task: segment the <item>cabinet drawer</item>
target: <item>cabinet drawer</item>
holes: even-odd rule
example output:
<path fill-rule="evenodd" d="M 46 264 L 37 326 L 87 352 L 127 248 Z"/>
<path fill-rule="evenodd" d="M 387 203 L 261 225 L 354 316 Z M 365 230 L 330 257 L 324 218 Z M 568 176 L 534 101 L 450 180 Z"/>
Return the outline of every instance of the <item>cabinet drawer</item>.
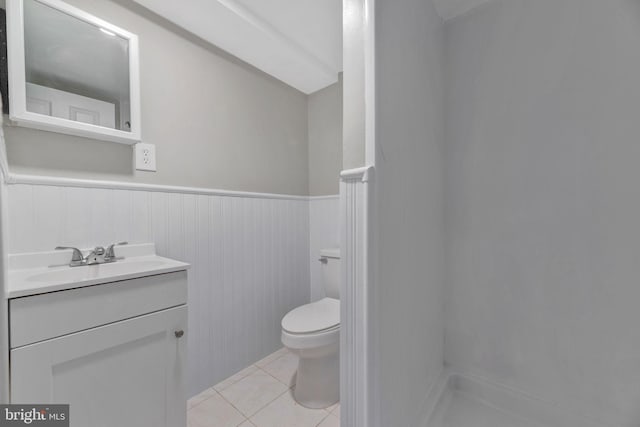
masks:
<path fill-rule="evenodd" d="M 79 331 L 184 304 L 187 302 L 187 271 L 170 273 L 74 289 L 14 299 L 9 301 L 10 331 L 10 345 L 14 348 Z"/>

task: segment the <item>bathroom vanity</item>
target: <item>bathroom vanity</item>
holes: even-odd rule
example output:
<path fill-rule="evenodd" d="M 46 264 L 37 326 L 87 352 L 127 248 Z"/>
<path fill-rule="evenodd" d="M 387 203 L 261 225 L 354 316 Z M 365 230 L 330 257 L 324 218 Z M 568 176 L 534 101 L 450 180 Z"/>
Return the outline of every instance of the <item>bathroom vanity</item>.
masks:
<path fill-rule="evenodd" d="M 71 426 L 86 427 L 96 426 L 167 427 L 186 426 L 186 402 L 184 384 L 186 368 L 187 264 L 154 255 L 153 245 L 137 245 L 119 249 L 118 255 L 129 254 L 124 259 L 114 263 L 76 267 L 63 266 L 45 267 L 51 263 L 58 264 L 68 262 L 72 251 L 43 254 L 26 254 L 10 258 L 9 290 L 11 402 L 16 403 L 69 403 Z"/>

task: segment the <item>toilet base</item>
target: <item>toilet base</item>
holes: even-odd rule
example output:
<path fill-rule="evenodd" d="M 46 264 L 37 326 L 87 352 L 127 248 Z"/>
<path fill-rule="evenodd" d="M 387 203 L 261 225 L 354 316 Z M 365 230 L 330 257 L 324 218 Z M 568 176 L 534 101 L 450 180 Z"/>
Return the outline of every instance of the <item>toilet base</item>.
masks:
<path fill-rule="evenodd" d="M 294 391 L 294 397 L 297 402 L 303 406 L 314 409 L 323 409 L 339 402 L 340 375 L 339 360 L 339 346 L 337 343 L 324 346 L 319 348 L 299 350 L 291 349 L 299 358 L 298 369 L 296 375 L 296 383 Z"/>

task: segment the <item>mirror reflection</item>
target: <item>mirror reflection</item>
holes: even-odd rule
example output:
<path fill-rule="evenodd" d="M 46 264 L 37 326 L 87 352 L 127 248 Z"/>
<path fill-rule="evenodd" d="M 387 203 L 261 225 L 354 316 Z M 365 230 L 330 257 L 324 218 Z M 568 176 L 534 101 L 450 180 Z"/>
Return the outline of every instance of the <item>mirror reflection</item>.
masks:
<path fill-rule="evenodd" d="M 129 41 L 110 31 L 91 24 L 34 0 L 24 0 L 26 100 L 26 111 L 131 132 L 129 68 Z"/>

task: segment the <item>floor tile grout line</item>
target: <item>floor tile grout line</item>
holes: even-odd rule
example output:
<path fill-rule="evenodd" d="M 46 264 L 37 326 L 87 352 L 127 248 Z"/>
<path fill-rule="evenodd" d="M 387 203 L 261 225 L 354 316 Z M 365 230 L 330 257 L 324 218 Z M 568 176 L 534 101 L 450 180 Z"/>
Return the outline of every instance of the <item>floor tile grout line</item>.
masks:
<path fill-rule="evenodd" d="M 247 416 L 238 409 L 233 403 L 228 400 L 218 391 L 214 390 L 218 394 L 228 403 L 241 413 L 241 415 L 247 417 L 247 420 L 253 423 L 252 418 L 276 400 L 283 396 L 286 393 L 292 390 L 295 387 L 289 386 L 286 390 L 278 395 L 273 399 L 261 407 L 252 414 Z M 287 385 L 260 367 L 256 366 L 262 372 L 271 377 L 277 381 L 281 384 L 287 386 Z M 325 411 L 326 415 L 320 422 L 324 421 L 327 417 L 333 413 L 326 408 L 321 408 L 321 410 Z M 254 371 L 252 374 L 256 372 Z"/>
<path fill-rule="evenodd" d="M 240 422 L 240 423 L 235 426 L 238 427 L 245 423 L 246 422 L 250 421 L 247 419 L 249 418 L 244 417 L 244 416 L 243 414 L 244 420 Z"/>
<path fill-rule="evenodd" d="M 252 418 L 268 406 L 276 400 L 283 396 L 286 393 L 290 391 L 290 389 L 287 389 L 276 397 L 261 407 L 248 417 L 249 421 L 251 421 L 253 424 Z"/>
<path fill-rule="evenodd" d="M 290 388 L 268 403 L 262 407 L 247 419 L 255 426 L 257 426 L 257 424 L 253 423 L 253 422 L 252 418 L 276 400 L 283 396 L 286 393 L 292 390 L 292 388 Z M 326 414 L 315 427 L 316 427 L 321 423 L 328 417 L 332 415 L 332 413 L 325 408 L 324 408 L 319 409 L 322 410 L 326 412 Z"/>
<path fill-rule="evenodd" d="M 249 418 L 247 417 L 232 404 L 226 399 L 216 390 L 210 388 L 206 390 L 211 390 L 215 393 L 207 397 L 191 407 L 187 409 L 187 419 L 189 414 L 192 409 L 208 400 L 218 396 L 225 402 L 232 406 L 232 408 L 244 419 L 240 423 L 235 426 L 238 427 L 242 424 L 248 421 L 250 422 Z"/>
<path fill-rule="evenodd" d="M 204 402 L 218 395 L 223 401 L 227 403 L 234 408 L 243 419 L 242 422 L 237 425 L 238 426 L 246 422 L 250 422 L 253 426 L 257 426 L 253 422 L 252 418 L 265 408 L 291 390 L 292 389 L 288 389 L 281 393 L 276 397 L 261 407 L 257 410 L 251 415 L 247 416 L 242 412 L 232 403 L 224 397 L 221 393 L 216 390 L 211 389 L 214 393 L 214 394 L 204 399 L 197 404 L 188 409 L 187 412 Z M 316 426 L 317 427 L 323 422 L 330 416 L 338 417 L 334 413 L 326 408 L 322 408 L 323 411 L 325 411 L 325 415 Z M 338 408 L 336 407 L 334 411 Z"/>
<path fill-rule="evenodd" d="M 274 401 L 281 397 L 284 394 L 290 391 L 290 387 L 284 391 L 268 402 L 259 408 L 249 416 L 246 415 L 238 408 L 231 402 L 223 396 L 220 392 L 216 391 L 216 392 L 223 400 L 231 405 L 235 409 L 243 416 L 247 418 L 247 420 L 251 421 L 251 417 L 255 416 L 259 412 Z M 282 384 L 282 382 L 274 378 L 278 383 Z M 273 378 L 271 375 L 263 371 L 264 373 Z M 260 367 L 259 370 L 263 370 Z M 256 372 L 254 371 L 252 374 Z"/>
<path fill-rule="evenodd" d="M 216 390 L 215 387 L 231 378 L 252 367 L 259 369 L 258 365 L 253 364 L 248 366 L 244 368 L 227 378 L 219 382 L 210 388 L 213 389 L 218 392 L 222 391 L 226 389 L 240 381 L 255 372 L 256 371 L 253 371 L 239 378 L 233 382 L 227 385 L 222 389 L 220 390 Z"/>
<path fill-rule="evenodd" d="M 229 377 L 221 381 L 217 384 L 209 388 L 219 393 L 230 387 L 240 381 L 254 373 L 256 371 L 253 371 L 239 378 L 235 381 L 227 385 L 221 390 L 216 390 L 215 387 L 219 384 L 223 382 L 245 370 L 251 367 L 257 368 L 255 370 L 260 370 L 277 380 L 281 383 L 285 384 L 277 378 L 272 375 L 261 367 L 254 363 L 254 364 L 250 365 L 246 367 Z M 269 362 L 265 367 L 278 360 L 288 354 L 288 351 Z M 271 354 L 274 354 L 283 349 L 280 349 Z M 272 356 L 270 355 L 265 357 Z M 259 363 L 259 361 L 255 363 Z"/>
<path fill-rule="evenodd" d="M 192 404 L 192 406 L 187 408 L 187 411 L 189 411 L 197 406 L 198 406 L 204 402 L 215 396 L 215 394 L 211 395 L 206 397 L 194 404 Z M 204 392 L 199 393 L 199 395 L 205 392 L 210 390 L 214 392 L 215 393 L 217 393 L 217 391 L 212 388 L 209 388 L 203 391 Z"/>
<path fill-rule="evenodd" d="M 258 367 L 254 365 L 250 365 L 249 367 L 244 368 L 226 379 L 221 381 L 215 385 L 208 388 L 204 390 L 197 395 L 187 400 L 187 402 L 192 399 L 208 391 L 212 391 L 220 395 L 220 391 L 221 391 L 235 384 L 250 375 L 255 371 L 241 377 L 239 379 L 228 385 L 223 389 L 219 391 L 214 388 L 221 383 L 228 380 L 230 378 L 247 369 L 252 366 L 258 369 Z M 214 395 L 212 395 L 204 398 L 186 409 L 188 411 L 195 407 L 199 405 Z"/>
<path fill-rule="evenodd" d="M 213 398 L 217 396 L 216 395 L 220 397 L 224 400 L 226 401 L 222 395 L 218 392 L 215 390 L 211 388 L 206 390 L 211 390 L 215 393 L 205 398 L 190 408 L 188 408 L 187 412 L 191 411 L 192 409 Z M 242 414 L 241 414 L 241 415 L 245 416 Z"/>
<path fill-rule="evenodd" d="M 235 384 L 240 381 L 248 377 L 256 372 L 255 370 L 249 374 L 241 378 L 219 391 L 212 387 L 206 390 L 211 390 L 229 404 L 244 417 L 251 422 L 251 418 L 271 403 L 280 397 L 285 393 L 291 390 L 291 387 L 289 387 L 282 393 L 278 394 L 275 398 L 271 400 L 263 406 L 262 406 L 253 413 L 247 417 L 239 408 L 237 408 L 234 404 L 224 397 L 221 392 Z M 265 371 L 260 367 L 254 364 L 248 367 L 243 369 L 243 370 L 248 368 L 252 366 L 256 367 L 257 369 L 275 380 L 279 383 L 285 385 L 286 388 L 288 386 L 273 376 L 269 373 Z M 213 397 L 213 395 L 206 398 L 194 405 L 187 410 L 190 410 L 196 406 Z M 277 360 L 285 355 L 285 353 L 277 358 L 272 361 Z"/>
<path fill-rule="evenodd" d="M 331 413 L 327 411 L 327 415 L 320 420 L 320 422 L 316 424 L 316 427 L 323 423 L 330 415 L 331 417 Z"/>
<path fill-rule="evenodd" d="M 270 365 L 274 363 L 284 357 L 288 355 L 293 353 L 286 351 L 280 356 L 272 361 L 270 361 L 266 366 L 262 367 L 256 365 L 256 367 L 272 377 L 289 388 L 290 389 L 296 388 L 295 387 L 295 385 L 285 383 L 274 375 L 267 371 L 265 368 Z"/>
<path fill-rule="evenodd" d="M 263 369 L 281 359 L 289 354 L 289 352 L 287 352 L 270 361 L 262 367 L 256 364 L 253 365 L 260 369 Z"/>
<path fill-rule="evenodd" d="M 282 353 L 273 359 L 264 364 L 265 366 L 270 364 L 276 360 L 289 353 L 289 351 L 288 350 L 284 351 L 285 347 L 280 348 L 280 349 L 256 362 L 252 365 L 254 365 L 258 367 L 262 367 L 261 366 L 257 364 L 261 363 L 263 360 L 267 359 L 280 352 L 282 352 Z"/>
<path fill-rule="evenodd" d="M 191 399 L 209 390 L 213 390 L 219 394 L 222 391 L 226 389 L 254 373 L 256 371 L 253 371 L 239 378 L 231 383 L 227 385 L 221 390 L 217 390 L 215 387 L 221 383 L 226 381 L 242 372 L 251 367 L 253 367 L 257 370 L 261 370 L 275 379 L 284 384 L 282 381 L 272 375 L 261 367 L 257 365 L 260 361 L 282 351 L 284 348 L 283 346 L 282 348 L 273 353 L 269 355 L 257 362 L 244 368 L 225 379 L 212 386 L 207 388 L 197 395 L 192 397 Z M 265 367 L 269 365 L 283 357 L 289 353 L 288 350 L 282 354 L 274 359 L 270 361 L 265 366 Z M 198 405 L 209 398 L 208 397 L 191 406 L 194 407 Z"/>
<path fill-rule="evenodd" d="M 208 400 L 209 400 L 215 397 L 216 395 L 220 397 L 223 401 L 232 406 L 237 413 L 245 419 L 241 422 L 249 421 L 249 417 L 248 417 L 242 412 L 232 403 L 224 397 L 221 393 L 216 390 L 212 388 L 206 390 L 211 390 L 215 393 L 213 395 L 209 396 L 191 407 L 192 408 L 188 408 L 187 413 L 191 411 L 192 409 Z"/>
<path fill-rule="evenodd" d="M 226 402 L 230 404 L 235 409 L 244 417 L 246 417 L 248 421 L 251 421 L 250 417 L 251 418 L 271 403 L 279 398 L 284 394 L 290 391 L 295 387 L 289 385 L 288 389 L 281 393 L 276 397 L 258 409 L 258 410 L 248 417 L 243 413 L 231 402 L 227 399 L 218 391 L 212 388 L 213 392 L 222 398 Z M 256 368 L 277 381 L 281 384 L 288 386 L 268 372 L 259 367 Z M 194 405 L 189 410 L 209 399 L 215 396 L 213 395 L 206 398 Z M 331 415 L 333 412 L 328 410 L 327 408 L 319 408 L 327 413 L 327 415 Z M 243 378 L 243 379 L 251 375 L 251 374 Z M 256 372 L 254 371 L 252 374 Z"/>
<path fill-rule="evenodd" d="M 245 417 L 245 419 L 249 420 L 249 416 L 246 415 L 238 408 L 231 402 L 227 399 L 219 392 L 217 392 L 223 400 L 234 408 L 241 416 Z"/>
<path fill-rule="evenodd" d="M 295 386 L 285 383 L 273 375 L 269 372 L 261 368 L 258 368 L 266 374 L 278 381 L 280 383 L 284 385 L 289 389 L 293 389 L 294 387 Z"/>

